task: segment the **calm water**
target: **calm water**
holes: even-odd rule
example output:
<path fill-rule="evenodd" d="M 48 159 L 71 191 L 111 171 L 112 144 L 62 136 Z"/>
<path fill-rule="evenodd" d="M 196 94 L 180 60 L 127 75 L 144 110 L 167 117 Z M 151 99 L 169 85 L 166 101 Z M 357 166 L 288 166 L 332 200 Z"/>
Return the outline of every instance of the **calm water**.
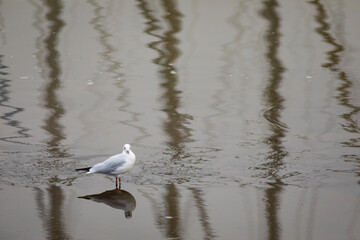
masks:
<path fill-rule="evenodd" d="M 360 239 L 360 38 L 360 0 L 312 0 L 219 1 L 197 0 L 120 1 L 1 0 L 0 8 L 0 239 L 180 239 Z M 73 169 L 91 165 L 121 151 L 124 143 L 130 143 L 138 161 L 130 173 L 123 177 L 123 191 L 115 190 L 114 178 L 78 174 Z"/>

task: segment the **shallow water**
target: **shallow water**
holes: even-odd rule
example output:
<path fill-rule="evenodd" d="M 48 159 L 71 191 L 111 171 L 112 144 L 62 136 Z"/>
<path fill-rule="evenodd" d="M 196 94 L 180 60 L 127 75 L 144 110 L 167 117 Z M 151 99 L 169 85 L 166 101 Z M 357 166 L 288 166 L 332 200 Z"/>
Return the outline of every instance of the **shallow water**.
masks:
<path fill-rule="evenodd" d="M 360 127 L 359 40 L 360 5 L 358 1 L 207 1 L 38 1 L 2 0 L 0 4 L 0 127 L 0 239 L 97 239 L 101 238 L 152 239 L 253 239 L 356 239 L 360 234 Z M 132 171 L 123 177 L 123 191 L 115 190 L 114 178 L 78 174 L 73 169 L 95 164 L 120 151 L 124 143 L 130 143 L 138 161 Z"/>

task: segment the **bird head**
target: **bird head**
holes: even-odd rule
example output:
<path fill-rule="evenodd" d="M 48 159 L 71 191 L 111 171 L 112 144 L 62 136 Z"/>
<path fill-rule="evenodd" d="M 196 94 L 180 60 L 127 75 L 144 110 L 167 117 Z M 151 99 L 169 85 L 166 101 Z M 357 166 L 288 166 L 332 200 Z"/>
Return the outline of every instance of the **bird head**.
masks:
<path fill-rule="evenodd" d="M 125 144 L 123 150 L 125 152 L 128 154 L 130 153 L 130 147 L 132 147 L 128 144 Z"/>

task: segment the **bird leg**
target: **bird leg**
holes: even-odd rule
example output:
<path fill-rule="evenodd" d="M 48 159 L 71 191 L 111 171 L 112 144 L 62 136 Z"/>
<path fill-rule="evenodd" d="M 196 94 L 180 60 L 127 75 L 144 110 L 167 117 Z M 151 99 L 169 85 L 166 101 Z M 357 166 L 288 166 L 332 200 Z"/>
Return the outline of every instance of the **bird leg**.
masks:
<path fill-rule="evenodd" d="M 121 177 L 120 176 L 115 178 L 117 179 L 115 180 L 116 184 L 116 189 L 121 189 Z"/>

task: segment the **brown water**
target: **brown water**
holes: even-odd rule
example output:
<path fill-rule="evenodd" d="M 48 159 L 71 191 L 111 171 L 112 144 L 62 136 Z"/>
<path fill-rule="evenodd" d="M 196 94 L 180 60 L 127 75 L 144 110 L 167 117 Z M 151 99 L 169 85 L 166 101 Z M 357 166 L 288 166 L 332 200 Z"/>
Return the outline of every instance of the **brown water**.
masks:
<path fill-rule="evenodd" d="M 342 1 L 278 1 L 274 0 L 258 1 L 180 1 L 170 0 L 148 1 L 119 1 L 1 0 L 0 8 L 0 239 L 155 239 L 359 239 L 360 233 L 360 27 L 360 2 L 356 0 Z M 136 166 L 123 179 L 122 190 L 116 190 L 113 177 L 77 174 L 73 169 L 95 164 L 120 151 L 124 143 L 130 143 L 137 158 Z"/>

